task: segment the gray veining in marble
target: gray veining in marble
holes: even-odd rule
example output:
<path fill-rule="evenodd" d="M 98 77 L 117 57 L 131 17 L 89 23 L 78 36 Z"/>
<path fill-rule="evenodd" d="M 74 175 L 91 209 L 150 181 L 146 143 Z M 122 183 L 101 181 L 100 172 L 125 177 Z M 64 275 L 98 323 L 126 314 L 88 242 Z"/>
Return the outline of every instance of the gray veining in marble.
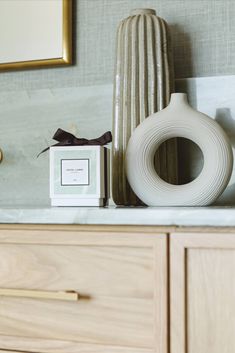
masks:
<path fill-rule="evenodd" d="M 19 206 L 18 208 L 10 207 L 0 207 L 0 223 L 20 223 L 43 224 L 78 224 L 111 225 L 138 225 L 183 226 L 235 226 L 235 208 L 229 207 L 184 207 L 178 208 L 168 207 L 164 208 L 160 207 L 152 208 L 120 208 L 110 207 L 106 208 L 64 207 L 25 207 Z"/>
<path fill-rule="evenodd" d="M 28 205 L 49 204 L 49 169 L 48 152 L 44 153 L 39 158 L 35 158 L 42 149 L 56 142 L 51 139 L 58 127 L 70 131 L 78 136 L 90 138 L 99 136 L 106 130 L 111 130 L 112 113 L 112 85 L 104 85 L 106 86 L 82 87 L 58 89 L 51 90 L 47 89 L 31 91 L 5 92 L 0 94 L 0 147 L 3 151 L 4 157 L 3 161 L 0 165 L 0 205 L 13 205 L 24 204 Z"/>
<path fill-rule="evenodd" d="M 54 89 L 42 89 L 31 91 L 0 92 L 0 146 L 4 153 L 4 159 L 0 166 L 0 207 L 23 205 L 28 206 L 49 205 L 49 168 L 48 153 L 43 154 L 37 160 L 36 155 L 44 148 L 54 142 L 51 138 L 58 127 L 62 128 L 78 135 L 90 138 L 101 134 L 106 130 L 111 129 L 112 121 L 112 96 L 113 92 L 112 84 L 97 86 Z M 180 80 L 176 81 L 177 92 L 188 92 L 190 100 L 193 106 L 213 117 L 218 121 L 228 134 L 234 149 L 235 139 L 235 76 L 213 77 Z M 219 205 L 235 205 L 235 168 L 230 183 L 219 201 Z M 187 150 L 192 161 L 187 169 L 193 178 L 196 174 L 200 160 L 192 147 Z M 181 157 L 184 162 L 184 153 Z"/>
<path fill-rule="evenodd" d="M 233 149 L 234 161 L 235 159 L 235 81 L 235 75 L 231 76 L 208 77 L 202 78 L 193 78 L 185 80 L 177 80 L 177 92 L 185 92 L 189 94 L 190 101 L 193 107 L 215 119 L 222 127 L 229 137 Z M 235 164 L 232 175 L 232 177 L 226 190 L 216 202 L 217 205 L 235 205 Z M 192 179 L 198 174 L 198 169 L 201 164 L 200 159 L 201 157 L 192 145 L 187 145 L 187 148 L 182 150 L 182 158 L 184 158 L 184 150 L 186 150 L 189 157 L 197 163 L 191 163 L 191 168 L 189 169 Z"/>

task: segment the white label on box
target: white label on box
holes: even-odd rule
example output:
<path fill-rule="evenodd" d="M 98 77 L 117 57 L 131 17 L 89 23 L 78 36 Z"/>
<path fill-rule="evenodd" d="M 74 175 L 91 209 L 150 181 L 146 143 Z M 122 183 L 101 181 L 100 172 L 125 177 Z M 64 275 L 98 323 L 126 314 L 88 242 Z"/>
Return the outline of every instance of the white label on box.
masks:
<path fill-rule="evenodd" d="M 89 185 L 89 159 L 67 159 L 63 160 L 62 158 L 61 163 L 61 185 L 63 186 L 70 185 L 70 186 L 74 185 L 78 186 L 79 185 Z"/>

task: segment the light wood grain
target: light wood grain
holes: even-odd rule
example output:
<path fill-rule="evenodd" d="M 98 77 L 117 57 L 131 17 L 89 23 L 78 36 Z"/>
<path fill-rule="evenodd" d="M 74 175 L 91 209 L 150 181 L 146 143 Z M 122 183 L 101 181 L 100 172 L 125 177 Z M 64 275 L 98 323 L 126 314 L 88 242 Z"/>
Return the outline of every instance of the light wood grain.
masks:
<path fill-rule="evenodd" d="M 16 224 L 0 224 L 0 230 L 17 230 L 22 232 L 26 230 L 27 235 L 29 230 L 42 231 L 60 231 L 58 232 L 66 231 L 67 235 L 71 232 L 79 232 L 80 234 L 84 234 L 97 232 L 102 233 L 107 235 L 115 233 L 116 234 L 135 234 L 133 235 L 141 234 L 141 236 L 145 234 L 159 235 L 180 233 L 192 233 L 196 234 L 205 233 L 220 233 L 224 234 L 231 233 L 235 233 L 235 227 L 218 227 L 206 226 L 202 227 L 196 226 L 153 226 L 145 225 L 141 226 L 129 225 L 92 225 L 66 224 Z M 2 233 L 0 236 L 1 241 L 5 239 L 6 242 L 14 242 L 15 240 L 14 235 L 19 233 L 8 233 L 7 240 Z"/>
<path fill-rule="evenodd" d="M 154 271 L 154 302 L 155 306 L 154 315 L 154 324 L 155 334 L 154 332 L 155 346 L 156 348 L 154 352 L 156 353 L 167 352 L 169 351 L 168 332 L 168 316 L 169 312 L 168 301 L 169 297 L 168 296 L 168 258 L 168 242 L 166 237 L 166 241 L 162 241 L 154 246 L 154 264 L 155 262 Z"/>
<path fill-rule="evenodd" d="M 98 231 L 81 230 L 83 231 L 75 230 L 60 230 L 56 228 L 49 230 L 45 225 L 39 226 L 34 229 L 28 229 L 24 226 L 23 228 L 19 227 L 14 229 L 0 229 L 0 243 L 14 243 L 21 244 L 19 243 L 30 244 L 55 244 L 55 240 L 57 245 L 86 245 L 93 246 L 91 245 L 114 246 L 131 246 L 135 245 L 137 247 L 152 247 L 154 243 L 157 234 L 158 239 L 165 237 L 165 234 L 152 231 L 150 233 L 142 231 L 137 233 L 129 231 L 128 232 L 115 230 L 115 226 L 111 231 Z"/>
<path fill-rule="evenodd" d="M 55 301 L 43 299 L 16 298 L 0 297 L 0 348 L 27 351 L 31 351 L 22 342 L 23 337 L 34 352 L 34 340 L 45 341 L 58 341 L 73 342 L 75 352 L 114 352 L 167 353 L 166 331 L 167 319 L 166 299 L 167 295 L 167 282 L 166 235 L 150 233 L 145 234 L 126 232 L 105 232 L 64 230 L 52 229 L 48 230 L 46 226 L 40 229 L 17 226 L 13 229 L 0 229 L 0 287 L 9 289 L 58 291 L 77 290 L 81 296 L 80 300 L 76 302 Z M 12 345 L 11 340 L 3 341 L 5 336 L 13 336 L 19 338 L 16 346 Z M 40 347 L 39 352 L 57 352 L 52 342 L 49 350 Z M 58 352 L 63 352 L 63 348 L 59 348 Z"/>
<path fill-rule="evenodd" d="M 186 353 L 185 336 L 185 324 L 186 326 L 185 317 L 185 276 L 185 260 L 184 247 L 180 241 L 176 236 L 170 235 L 170 353 Z"/>
<path fill-rule="evenodd" d="M 153 300 L 137 299 L 133 298 L 129 299 L 118 298 L 101 297 L 97 298 L 85 299 L 75 303 L 40 300 L 4 298 L 0 298 L 0 335 L 13 335 L 21 337 L 62 340 L 108 345 L 127 346 L 149 348 L 153 348 Z"/>
<path fill-rule="evenodd" d="M 0 229 L 3 230 L 47 230 L 45 231 L 54 230 L 65 231 L 88 232 L 92 232 L 96 233 L 98 232 L 107 233 L 111 232 L 120 233 L 131 233 L 136 235 L 140 233 L 145 234 L 151 233 L 160 235 L 166 233 L 173 232 L 178 228 L 174 226 L 161 226 L 141 225 L 135 226 L 137 225 L 92 225 L 86 224 L 88 225 L 76 224 L 19 224 L 0 224 Z"/>
<path fill-rule="evenodd" d="M 194 233 L 186 234 L 171 234 L 171 241 L 171 349 L 171 353 L 234 353 L 235 349 L 235 306 L 234 302 L 235 294 L 235 234 L 207 233 L 196 234 Z"/>
<path fill-rule="evenodd" d="M 64 291 L 73 290 L 82 294 L 94 296 L 100 295 L 105 296 L 120 297 L 153 298 L 153 252 L 152 248 L 138 247 L 135 244 L 131 247 L 128 242 L 126 247 L 123 241 L 122 245 L 114 246 L 110 246 L 102 245 L 102 238 L 100 242 L 90 246 L 84 245 L 81 246 L 77 245 L 59 245 L 54 241 L 54 245 L 28 244 L 0 244 L 0 288 L 58 291 Z"/>
<path fill-rule="evenodd" d="M 23 352 L 31 352 L 33 353 L 37 352 L 52 353 L 83 353 L 154 353 L 153 349 L 149 349 L 134 347 L 127 347 L 104 345 L 93 344 L 70 342 L 72 341 L 62 341 L 39 339 L 34 338 L 33 340 L 22 337 L 20 339 L 21 347 Z M 17 347 L 19 347 L 19 337 L 7 336 L 1 336 L 0 339 L 1 346 L 3 350 L 0 349 L 0 352 L 5 352 L 9 353 L 9 351 L 5 351 L 3 348 L 11 346 L 13 350 L 13 353 L 17 352 Z"/>
<path fill-rule="evenodd" d="M 234 227 L 216 226 L 218 227 L 206 226 L 201 227 L 203 226 L 198 227 L 194 226 L 177 226 L 179 227 L 175 227 L 175 229 L 168 230 L 168 232 L 173 234 L 177 232 L 178 233 L 191 233 L 202 234 L 207 233 L 205 234 L 212 233 L 216 234 L 220 233 L 225 234 L 231 233 L 235 233 L 235 229 Z"/>
<path fill-rule="evenodd" d="M 194 226 L 163 226 L 141 225 L 138 226 L 134 225 L 97 225 L 61 224 L 0 224 L 0 230 L 17 230 L 24 231 L 22 230 L 49 231 L 60 231 L 79 232 L 83 233 L 84 232 L 99 233 L 108 235 L 110 233 L 122 234 L 123 233 L 128 234 L 128 233 L 137 235 L 138 234 L 143 235 L 148 234 L 159 235 L 169 233 L 173 234 L 178 233 L 198 233 L 196 234 L 205 233 L 220 233 L 224 234 L 231 233 L 235 233 L 235 227 L 230 227 Z M 16 241 L 15 237 L 8 235 L 9 240 Z"/>

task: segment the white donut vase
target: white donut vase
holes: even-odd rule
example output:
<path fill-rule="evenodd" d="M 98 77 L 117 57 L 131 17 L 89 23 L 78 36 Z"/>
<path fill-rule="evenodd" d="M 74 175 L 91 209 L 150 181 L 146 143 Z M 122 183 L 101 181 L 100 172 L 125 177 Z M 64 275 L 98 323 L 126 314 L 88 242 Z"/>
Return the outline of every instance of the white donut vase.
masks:
<path fill-rule="evenodd" d="M 220 126 L 212 119 L 204 114 L 196 111 L 188 105 L 186 94 L 177 93 L 172 94 L 170 104 L 164 109 L 150 116 L 136 128 L 129 141 L 126 153 L 126 174 L 129 182 L 133 190 L 140 199 L 148 206 L 199 206 L 210 205 L 219 197 L 226 187 L 230 179 L 233 165 L 233 158 L 232 149 L 228 137 Z M 163 142 L 174 137 L 181 137 L 189 139 L 199 146 L 202 152 L 204 158 L 204 162 L 202 170 L 198 177 L 188 184 L 180 185 L 176 185 L 170 184 L 161 179 L 157 174 L 154 167 L 154 156 L 156 151 Z"/>

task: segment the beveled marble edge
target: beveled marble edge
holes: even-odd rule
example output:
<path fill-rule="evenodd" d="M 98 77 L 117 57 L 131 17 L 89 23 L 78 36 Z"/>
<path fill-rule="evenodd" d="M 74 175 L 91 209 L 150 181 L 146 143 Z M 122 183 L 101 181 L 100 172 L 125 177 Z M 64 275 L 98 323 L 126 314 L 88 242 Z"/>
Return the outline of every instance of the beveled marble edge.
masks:
<path fill-rule="evenodd" d="M 110 207 L 104 208 L 84 207 L 11 207 L 0 207 L 0 223 L 11 224 L 17 223 L 28 224 L 62 224 L 119 225 L 140 225 L 173 226 L 219 226 L 223 227 L 230 226 L 235 226 L 235 207 L 166 207 L 132 208 L 122 208 Z"/>

